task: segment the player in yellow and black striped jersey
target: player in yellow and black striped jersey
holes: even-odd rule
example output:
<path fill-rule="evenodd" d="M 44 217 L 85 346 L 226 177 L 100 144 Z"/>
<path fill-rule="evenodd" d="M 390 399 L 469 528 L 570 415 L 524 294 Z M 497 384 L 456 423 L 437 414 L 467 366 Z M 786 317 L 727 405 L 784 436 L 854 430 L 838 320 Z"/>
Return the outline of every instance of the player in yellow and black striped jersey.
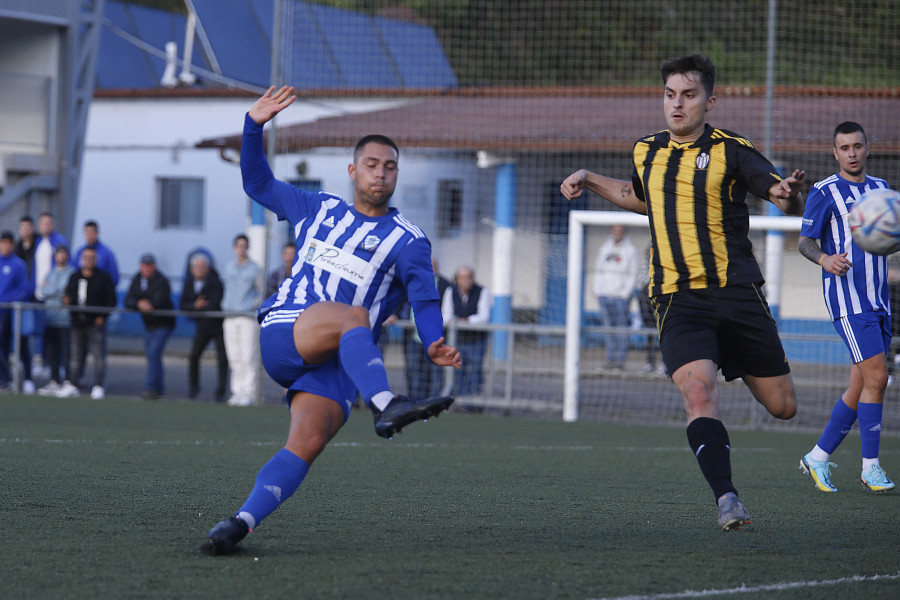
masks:
<path fill-rule="evenodd" d="M 688 421 L 687 438 L 718 503 L 718 528 L 729 531 L 750 521 L 732 482 L 728 433 L 718 417 L 717 369 L 721 368 L 726 379 L 742 378 L 755 397 L 774 416 L 787 420 L 796 413 L 796 397 L 789 367 L 774 322 L 760 288 L 764 281 L 749 240 L 749 214 L 745 200 L 748 192 L 767 199 L 787 214 L 802 214 L 801 186 L 805 174 L 798 169 L 782 180 L 774 166 L 745 139 L 727 130 L 714 128 L 706 123 L 706 114 L 714 108 L 716 68 L 706 56 L 694 55 L 665 60 L 661 69 L 664 86 L 664 112 L 669 129 L 637 140 L 633 150 L 634 167 L 631 183 L 579 169 L 561 184 L 562 195 L 571 200 L 587 189 L 628 210 L 648 215 L 651 229 L 650 294 L 655 308 L 661 348 L 666 368 L 684 398 Z"/>
<path fill-rule="evenodd" d="M 763 278 L 748 238 L 749 214 L 745 199 L 748 191 L 757 196 L 766 197 L 769 188 L 781 181 L 772 164 L 754 148 L 750 142 L 727 130 L 713 128 L 708 124 L 695 142 L 680 144 L 671 140 L 668 130 L 641 139 L 634 146 L 634 169 L 632 181 L 635 194 L 646 203 L 650 220 L 653 254 L 650 263 L 650 295 L 655 296 L 687 289 L 715 288 L 731 284 L 761 282 Z M 737 168 L 749 174 L 748 180 L 736 179 Z"/>

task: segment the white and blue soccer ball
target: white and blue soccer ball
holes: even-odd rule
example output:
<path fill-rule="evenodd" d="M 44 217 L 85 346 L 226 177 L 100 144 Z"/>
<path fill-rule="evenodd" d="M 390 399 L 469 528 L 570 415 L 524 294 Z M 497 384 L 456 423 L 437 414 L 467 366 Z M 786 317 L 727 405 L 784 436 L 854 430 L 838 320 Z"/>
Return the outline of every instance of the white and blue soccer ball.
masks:
<path fill-rule="evenodd" d="M 862 249 L 873 254 L 882 255 L 892 254 L 900 250 L 900 192 L 885 188 L 869 190 L 854 204 L 848 218 L 853 241 Z"/>

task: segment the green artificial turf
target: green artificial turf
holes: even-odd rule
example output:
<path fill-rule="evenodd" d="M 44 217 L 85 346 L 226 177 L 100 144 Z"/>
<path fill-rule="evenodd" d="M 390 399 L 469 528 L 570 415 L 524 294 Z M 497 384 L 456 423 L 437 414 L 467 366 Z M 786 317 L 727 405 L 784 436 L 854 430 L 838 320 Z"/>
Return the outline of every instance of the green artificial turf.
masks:
<path fill-rule="evenodd" d="M 688 448 L 683 429 L 544 421 L 456 414 L 413 425 L 390 442 L 374 436 L 370 415 L 359 410 L 314 465 L 300 490 L 243 542 L 243 551 L 234 556 L 211 557 L 199 552 L 207 530 L 242 504 L 259 469 L 284 441 L 288 419 L 284 407 L 232 408 L 218 405 L 6 396 L 0 402 L 0 503 L 4 598 L 621 598 L 687 598 L 705 589 L 708 597 L 731 597 L 742 585 L 748 598 L 900 598 L 900 495 L 867 493 L 859 484 L 859 438 L 853 434 L 835 454 L 837 494 L 820 494 L 797 468 L 800 457 L 817 441 L 814 434 L 732 431 L 734 479 L 753 521 L 738 532 L 716 532 L 714 500 Z M 900 438 L 882 439 L 882 462 L 888 473 L 900 478 Z"/>

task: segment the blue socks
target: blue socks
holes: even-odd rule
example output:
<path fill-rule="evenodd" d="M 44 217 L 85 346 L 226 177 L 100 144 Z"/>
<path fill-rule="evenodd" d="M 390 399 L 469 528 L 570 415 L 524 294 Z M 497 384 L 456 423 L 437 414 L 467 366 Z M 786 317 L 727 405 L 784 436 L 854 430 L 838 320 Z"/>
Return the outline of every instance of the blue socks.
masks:
<path fill-rule="evenodd" d="M 883 404 L 874 404 L 860 403 L 857 410 L 858 414 L 862 455 L 863 459 L 874 459 L 878 457 L 880 440 L 881 427 L 883 408 Z"/>
<path fill-rule="evenodd" d="M 846 405 L 841 397 L 838 401 L 833 409 L 829 420 L 817 444 L 817 446 L 829 454 L 832 454 L 851 430 L 857 418 L 857 412 Z"/>
<path fill-rule="evenodd" d="M 236 515 L 246 522 L 251 530 L 298 489 L 310 467 L 303 459 L 286 449 L 280 449 L 258 473 L 255 485 L 248 498 Z"/>
<path fill-rule="evenodd" d="M 345 371 L 368 404 L 373 397 L 380 393 L 389 392 L 390 389 L 382 355 L 374 341 L 371 331 L 365 327 L 357 327 L 343 334 L 340 340 L 338 354 L 341 367 Z"/>

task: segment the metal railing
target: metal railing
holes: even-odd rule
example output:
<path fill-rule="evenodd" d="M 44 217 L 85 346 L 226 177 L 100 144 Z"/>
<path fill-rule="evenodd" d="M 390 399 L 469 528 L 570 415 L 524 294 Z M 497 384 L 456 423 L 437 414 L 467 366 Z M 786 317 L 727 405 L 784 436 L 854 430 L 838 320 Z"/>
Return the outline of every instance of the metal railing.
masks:
<path fill-rule="evenodd" d="M 139 310 L 121 307 L 86 306 L 80 305 L 50 305 L 38 302 L 15 302 L 0 302 L 0 310 L 7 309 L 12 311 L 11 321 L 12 325 L 10 333 L 12 340 L 10 354 L 20 358 L 22 349 L 21 344 L 23 329 L 23 313 L 30 310 L 44 311 L 61 309 L 70 312 L 88 312 L 94 314 L 105 314 L 110 315 L 120 313 L 142 315 L 181 317 L 186 317 L 191 319 L 220 318 L 243 316 L 255 318 L 256 312 L 218 311 L 155 310 L 150 313 L 143 313 Z M 10 363 L 10 372 L 12 376 L 11 385 L 13 391 L 21 392 L 23 383 L 21 362 L 17 360 Z"/>

